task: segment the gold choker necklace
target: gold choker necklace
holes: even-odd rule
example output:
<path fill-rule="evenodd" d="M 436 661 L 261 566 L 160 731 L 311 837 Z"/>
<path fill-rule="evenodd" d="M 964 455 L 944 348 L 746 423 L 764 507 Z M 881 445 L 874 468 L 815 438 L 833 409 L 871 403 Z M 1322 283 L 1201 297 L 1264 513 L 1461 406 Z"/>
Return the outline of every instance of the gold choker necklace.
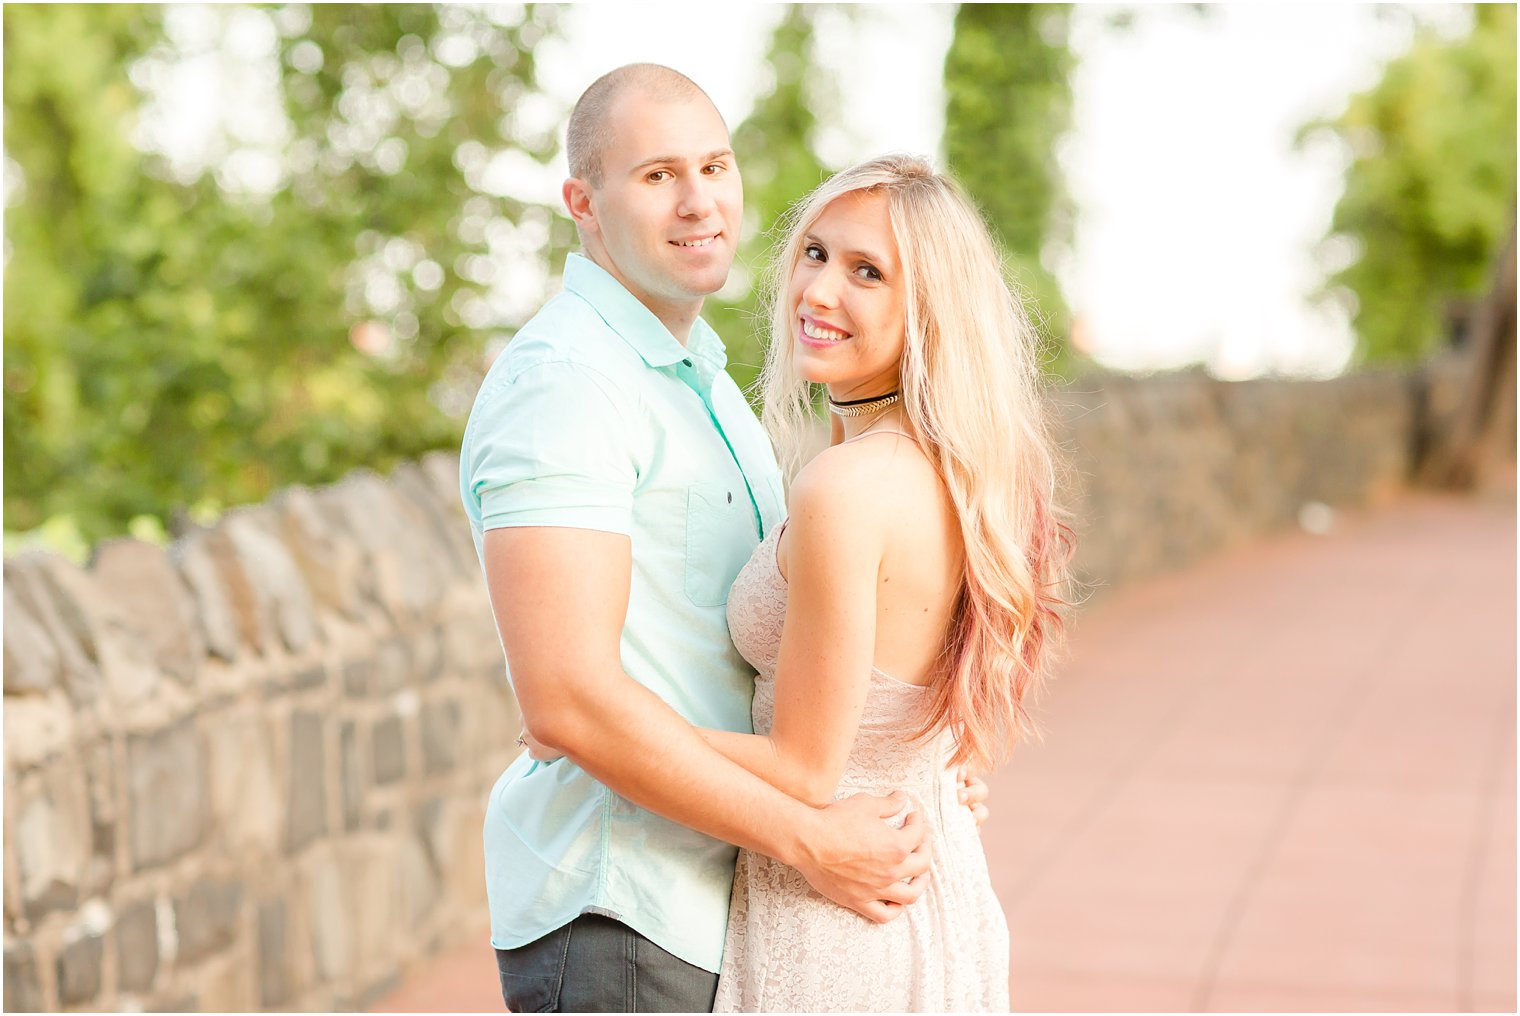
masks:
<path fill-rule="evenodd" d="M 840 402 L 828 397 L 829 409 L 833 414 L 843 417 L 856 417 L 872 414 L 888 408 L 900 401 L 900 392 L 895 392 L 882 396 L 857 400 Z"/>

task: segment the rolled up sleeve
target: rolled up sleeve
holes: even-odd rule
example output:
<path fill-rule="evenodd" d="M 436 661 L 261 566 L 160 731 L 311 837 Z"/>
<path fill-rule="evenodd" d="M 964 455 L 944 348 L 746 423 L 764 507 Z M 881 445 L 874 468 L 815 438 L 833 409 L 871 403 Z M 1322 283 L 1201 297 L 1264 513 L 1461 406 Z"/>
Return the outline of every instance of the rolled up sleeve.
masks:
<path fill-rule="evenodd" d="M 634 420 L 626 398 L 605 376 L 582 364 L 554 361 L 529 367 L 479 400 L 465 437 L 464 452 L 469 492 L 478 500 L 482 530 L 510 527 L 549 526 L 588 529 L 632 535 L 632 498 L 639 475 L 629 445 L 635 438 Z"/>

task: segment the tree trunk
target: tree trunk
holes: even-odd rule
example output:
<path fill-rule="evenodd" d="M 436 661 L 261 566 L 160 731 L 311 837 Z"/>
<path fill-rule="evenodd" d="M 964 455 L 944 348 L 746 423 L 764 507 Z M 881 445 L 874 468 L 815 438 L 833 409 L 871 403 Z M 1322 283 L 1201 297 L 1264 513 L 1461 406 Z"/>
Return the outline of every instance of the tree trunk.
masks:
<path fill-rule="evenodd" d="M 1448 488 L 1469 489 L 1475 486 L 1488 468 L 1515 456 L 1514 430 L 1516 421 L 1516 232 L 1513 216 L 1508 238 L 1498 258 L 1491 290 L 1473 316 L 1468 347 L 1468 374 L 1456 416 L 1447 432 L 1435 435 L 1433 446 L 1418 469 L 1420 481 Z"/>

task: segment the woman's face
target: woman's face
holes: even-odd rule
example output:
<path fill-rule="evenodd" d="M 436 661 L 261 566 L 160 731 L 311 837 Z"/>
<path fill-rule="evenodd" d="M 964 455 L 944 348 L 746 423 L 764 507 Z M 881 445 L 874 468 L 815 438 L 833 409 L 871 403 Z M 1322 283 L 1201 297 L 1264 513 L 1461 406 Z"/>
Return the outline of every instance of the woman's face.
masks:
<path fill-rule="evenodd" d="M 829 385 L 831 397 L 839 401 L 883 395 L 898 390 L 905 339 L 905 280 L 889 219 L 888 198 L 880 194 L 853 192 L 833 200 L 804 233 L 800 257 L 791 274 L 787 301 L 793 312 L 794 368 L 801 379 Z"/>

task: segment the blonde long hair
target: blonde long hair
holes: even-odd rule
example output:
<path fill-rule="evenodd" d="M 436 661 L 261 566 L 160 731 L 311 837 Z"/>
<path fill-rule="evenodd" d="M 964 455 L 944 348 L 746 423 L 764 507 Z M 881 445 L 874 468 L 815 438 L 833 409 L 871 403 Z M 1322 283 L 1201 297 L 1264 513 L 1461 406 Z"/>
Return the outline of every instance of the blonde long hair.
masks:
<path fill-rule="evenodd" d="M 1054 503 L 1058 464 L 1047 426 L 1037 334 L 1004 275 L 1001 253 L 979 213 L 957 184 L 917 157 L 890 154 L 832 176 L 794 207 L 783 222 L 785 240 L 766 280 L 771 335 L 761 380 L 762 417 L 790 479 L 814 442 L 816 386 L 794 376 L 792 342 L 795 308 L 789 305 L 788 283 L 803 248 L 803 235 L 833 200 L 856 191 L 885 194 L 905 277 L 906 341 L 900 370 L 904 413 L 953 500 L 965 547 L 965 576 L 942 658 L 942 677 L 934 684 L 920 738 L 950 728 L 957 742 L 953 761 L 986 770 L 1003 761 L 1017 740 L 1036 733 L 1026 705 L 1043 682 L 1061 627 L 1072 534 Z"/>

